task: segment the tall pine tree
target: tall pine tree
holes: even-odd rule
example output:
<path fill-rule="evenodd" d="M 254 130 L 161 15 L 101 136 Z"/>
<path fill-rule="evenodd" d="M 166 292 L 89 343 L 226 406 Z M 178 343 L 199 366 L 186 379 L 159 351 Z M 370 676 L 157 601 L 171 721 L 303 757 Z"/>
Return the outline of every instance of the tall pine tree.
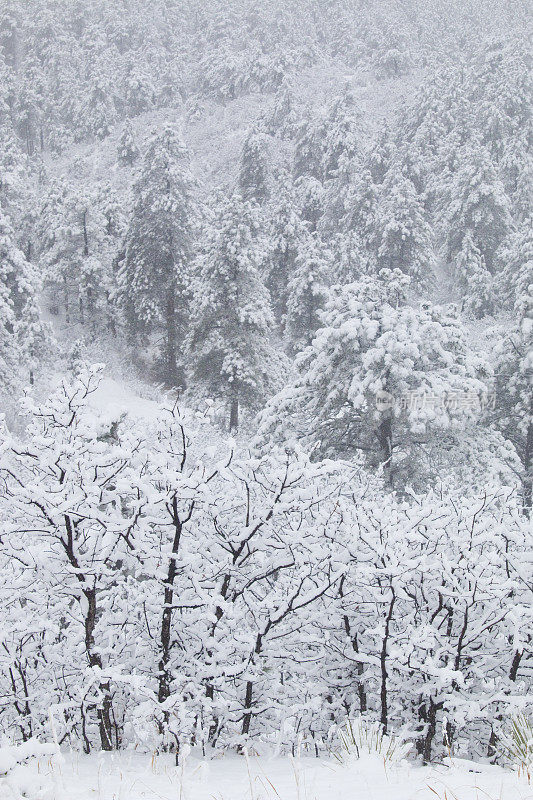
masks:
<path fill-rule="evenodd" d="M 170 386 L 184 385 L 184 376 L 181 364 L 182 346 L 189 318 L 188 302 L 190 279 L 190 266 L 193 249 L 196 209 L 193 193 L 193 183 L 186 149 L 173 129 L 168 127 L 151 139 L 139 177 L 134 187 L 134 207 L 126 239 L 126 255 L 118 276 L 119 288 L 118 295 L 130 334 L 137 342 L 139 336 L 151 332 L 161 333 L 162 342 L 160 349 L 162 378 Z"/>
<path fill-rule="evenodd" d="M 276 384 L 278 358 L 271 344 L 271 332 L 273 325 L 269 294 L 261 279 L 259 270 L 263 257 L 261 242 L 258 238 L 258 218 L 256 208 L 235 194 L 230 200 L 223 201 L 200 259 L 200 273 L 195 293 L 193 315 L 188 345 L 192 379 L 211 396 L 225 399 L 229 407 L 229 426 L 231 431 L 238 428 L 240 404 L 256 407 Z"/>

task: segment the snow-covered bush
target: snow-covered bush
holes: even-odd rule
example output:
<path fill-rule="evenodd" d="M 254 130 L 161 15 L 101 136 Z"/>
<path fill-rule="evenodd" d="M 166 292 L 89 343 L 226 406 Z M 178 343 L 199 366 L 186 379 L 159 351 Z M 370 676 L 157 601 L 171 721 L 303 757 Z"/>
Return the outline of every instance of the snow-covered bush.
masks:
<path fill-rule="evenodd" d="M 530 780 L 533 767 L 533 724 L 531 719 L 523 713 L 512 719 L 505 730 L 500 734 L 499 741 L 500 750 L 505 760 L 513 767 L 526 776 Z"/>
<path fill-rule="evenodd" d="M 58 747 L 53 744 L 44 744 L 35 739 L 31 739 L 19 745 L 6 745 L 0 746 L 0 800 L 54 800 L 54 785 L 52 777 L 42 774 L 42 770 L 33 770 L 33 762 L 42 760 L 51 764 L 53 759 L 58 756 Z"/>
<path fill-rule="evenodd" d="M 457 752 L 480 754 L 493 738 L 493 721 L 528 710 L 526 662 L 530 652 L 531 599 L 525 578 L 530 529 L 512 490 L 465 496 L 459 493 L 415 495 L 402 499 L 386 494 L 368 473 L 342 461 L 313 461 L 297 448 L 275 449 L 260 457 L 229 444 L 203 419 L 173 406 L 148 423 L 102 424 L 89 401 L 98 384 L 100 369 L 82 367 L 70 385 L 64 382 L 44 404 L 25 403 L 30 420 L 24 443 L 5 437 L 0 453 L 1 509 L 0 598 L 4 611 L 0 655 L 1 729 L 19 742 L 46 731 L 49 704 L 53 704 L 59 741 L 114 749 L 126 744 L 177 751 L 191 744 L 219 748 L 262 745 L 290 749 L 304 732 L 308 746 L 320 753 L 332 725 L 359 714 L 378 721 L 388 736 L 406 733 L 426 762 L 443 748 L 438 735 L 446 719 L 446 740 Z M 386 741 L 371 727 L 360 741 Z"/>
<path fill-rule="evenodd" d="M 377 756 L 385 763 L 397 763 L 406 757 L 411 749 L 411 744 L 394 735 L 386 733 L 379 722 L 373 722 L 360 717 L 353 719 L 347 718 L 343 726 L 339 731 L 338 736 L 340 743 L 340 749 L 334 752 L 334 756 L 343 764 L 348 764 L 365 756 Z"/>

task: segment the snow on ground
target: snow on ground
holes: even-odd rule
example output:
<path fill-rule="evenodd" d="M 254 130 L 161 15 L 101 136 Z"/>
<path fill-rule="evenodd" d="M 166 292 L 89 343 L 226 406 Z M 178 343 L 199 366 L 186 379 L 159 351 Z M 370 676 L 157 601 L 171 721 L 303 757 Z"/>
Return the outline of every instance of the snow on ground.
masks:
<path fill-rule="evenodd" d="M 118 381 L 108 376 L 104 376 L 98 388 L 89 398 L 89 404 L 107 420 L 112 421 L 118 419 L 123 414 L 128 414 L 132 419 L 151 421 L 155 420 L 158 414 L 159 404 L 153 400 L 147 399 L 140 396 L 126 384 Z"/>
<path fill-rule="evenodd" d="M 87 755 L 69 754 L 60 766 L 45 759 L 26 768 L 38 778 L 47 775 L 54 787 L 49 795 L 27 794 L 34 800 L 42 797 L 49 800 L 213 800 L 437 800 L 533 800 L 533 786 L 515 774 L 496 767 L 455 760 L 449 765 L 420 768 L 405 763 L 385 769 L 377 756 L 368 756 L 348 767 L 339 766 L 335 760 L 276 758 L 246 758 L 233 755 L 207 761 L 189 757 L 183 769 L 175 767 L 171 757 L 143 755 L 138 753 L 104 754 Z M 5 791 L 0 777 L 0 800 L 14 797 Z"/>

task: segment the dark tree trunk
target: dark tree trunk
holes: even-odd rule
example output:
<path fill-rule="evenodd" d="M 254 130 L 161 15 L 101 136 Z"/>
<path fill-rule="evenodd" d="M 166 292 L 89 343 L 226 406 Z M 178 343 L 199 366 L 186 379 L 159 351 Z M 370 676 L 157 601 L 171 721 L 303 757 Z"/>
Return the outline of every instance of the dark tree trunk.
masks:
<path fill-rule="evenodd" d="M 87 604 L 84 614 L 85 646 L 87 659 L 90 667 L 96 667 L 102 670 L 102 662 L 100 654 L 95 651 L 94 634 L 97 616 L 97 596 L 96 587 L 91 588 L 82 588 L 82 593 Z M 103 700 L 97 714 L 101 745 L 102 749 L 108 751 L 113 750 L 112 737 L 112 702 L 109 682 L 99 683 L 99 689 L 103 696 Z M 81 570 L 77 557 L 74 551 L 74 540 L 75 526 L 69 516 L 65 515 L 64 519 L 66 535 L 66 539 L 60 539 L 63 547 L 80 583 L 85 587 L 87 579 Z M 84 711 L 82 706 L 82 718 L 84 733 L 85 747 L 90 749 L 89 741 L 85 734 L 85 722 Z"/>
<path fill-rule="evenodd" d="M 238 397 L 234 396 L 231 400 L 230 406 L 230 410 L 229 431 L 237 431 L 239 423 L 239 402 Z"/>
<path fill-rule="evenodd" d="M 386 417 L 380 424 L 378 430 L 378 436 L 381 453 L 381 462 L 383 466 L 386 479 L 386 481 L 392 488 L 393 484 L 392 459 L 392 421 L 390 417 Z"/>
<path fill-rule="evenodd" d="M 514 654 L 509 673 L 509 679 L 514 682 L 516 681 L 519 667 L 522 657 L 523 651 L 516 650 Z M 488 746 L 487 755 L 492 761 L 496 761 L 497 751 L 497 737 L 493 727 L 492 727 Z M 501 720 L 501 714 L 497 715 L 497 719 Z"/>
<path fill-rule="evenodd" d="M 23 685 L 25 701 L 22 705 L 17 699 L 19 694 L 16 679 L 12 668 L 9 667 L 10 680 L 14 698 L 14 707 L 21 719 L 18 724 L 21 735 L 22 741 L 25 742 L 32 738 L 32 733 L 31 710 L 30 708 L 27 682 L 24 670 L 21 664 L 17 661 L 15 666 L 20 676 Z"/>
<path fill-rule="evenodd" d="M 66 323 L 69 324 L 70 322 L 70 316 L 69 295 L 68 286 L 66 277 L 64 275 L 63 280 L 63 294 L 64 298 L 65 318 Z"/>
<path fill-rule="evenodd" d="M 438 707 L 434 702 L 432 698 L 430 698 L 427 713 L 427 727 L 423 745 L 422 753 L 423 759 L 425 764 L 429 763 L 431 759 L 432 744 L 436 733 L 436 724 Z"/>
<path fill-rule="evenodd" d="M 170 387 L 184 386 L 183 376 L 179 375 L 177 353 L 177 335 L 176 312 L 176 299 L 174 287 L 169 287 L 167 293 L 165 309 L 165 381 Z"/>
<path fill-rule="evenodd" d="M 380 657 L 381 679 L 381 689 L 380 693 L 381 711 L 380 721 L 386 734 L 388 727 L 388 696 L 387 681 L 388 677 L 387 668 L 387 652 L 390 628 L 390 623 L 392 618 L 394 606 L 396 598 L 393 590 L 387 616 Z"/>
<path fill-rule="evenodd" d="M 84 242 L 83 255 L 88 257 L 89 253 L 88 235 L 87 226 L 87 210 L 84 210 L 82 214 L 82 220 L 83 236 Z"/>
<path fill-rule="evenodd" d="M 179 517 L 176 496 L 172 502 L 172 521 L 174 528 L 174 535 L 170 560 L 165 583 L 164 598 L 164 606 L 161 620 L 159 674 L 158 679 L 158 702 L 162 704 L 166 702 L 170 696 L 171 690 L 171 677 L 169 666 L 172 646 L 171 639 L 171 628 L 173 611 L 172 607 L 174 596 L 174 584 L 177 572 L 176 559 L 179 550 L 182 531 L 182 523 Z M 163 722 L 160 726 L 160 734 L 165 735 L 168 729 L 169 713 L 165 709 L 163 713 Z"/>
<path fill-rule="evenodd" d="M 110 332 L 112 336 L 116 336 L 116 328 L 114 316 L 112 303 L 111 303 L 109 291 L 105 291 L 105 295 L 107 315 L 107 325 Z"/>
<path fill-rule="evenodd" d="M 524 477 L 522 482 L 523 488 L 524 508 L 524 512 L 528 517 L 532 512 L 533 489 L 533 423 L 530 422 L 527 430 L 524 457 Z M 533 400 L 531 403 L 531 411 L 533 414 Z"/>
<path fill-rule="evenodd" d="M 242 735 L 248 735 L 249 733 L 252 716 L 253 690 L 254 682 L 249 680 L 246 685 L 244 709 L 245 711 L 243 716 L 242 729 L 241 731 Z M 258 633 L 252 659 L 252 663 L 255 663 L 257 656 L 261 653 L 262 647 L 262 635 Z"/>
<path fill-rule="evenodd" d="M 94 651 L 94 633 L 96 622 L 96 589 L 83 589 L 83 593 L 87 602 L 87 609 L 85 617 L 85 645 L 89 666 L 102 669 L 102 661 L 100 655 Z M 113 750 L 112 735 L 112 725 L 111 721 L 112 713 L 112 705 L 109 682 L 101 683 L 99 688 L 103 695 L 103 701 L 97 711 L 98 723 L 102 750 L 109 751 Z"/>
<path fill-rule="evenodd" d="M 215 717 L 210 728 L 208 738 L 209 742 L 214 745 L 217 736 L 220 732 L 219 720 Z M 225 574 L 223 581 L 220 594 L 223 601 L 226 601 L 231 579 L 231 575 Z M 216 619 L 211 628 L 210 637 L 213 640 L 217 625 L 224 613 L 222 607 L 218 605 L 215 612 Z M 213 701 L 215 691 L 212 679 L 208 679 L 206 689 L 206 697 Z M 211 648 L 207 646 L 207 653 L 209 657 L 212 657 L 213 652 Z"/>
<path fill-rule="evenodd" d="M 356 670 L 358 675 L 357 686 L 357 692 L 360 708 L 361 715 L 367 711 L 367 699 L 365 687 L 362 678 L 364 667 L 361 662 L 357 662 Z M 351 639 L 352 648 L 357 655 L 359 652 L 357 633 L 352 634 L 349 619 L 347 615 L 343 615 L 344 626 L 347 636 Z"/>

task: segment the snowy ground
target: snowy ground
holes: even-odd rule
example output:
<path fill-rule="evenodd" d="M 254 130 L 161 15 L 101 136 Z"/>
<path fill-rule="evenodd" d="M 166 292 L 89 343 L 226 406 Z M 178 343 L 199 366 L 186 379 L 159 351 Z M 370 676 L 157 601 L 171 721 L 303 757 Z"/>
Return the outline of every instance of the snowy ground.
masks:
<path fill-rule="evenodd" d="M 29 793 L 23 796 L 36 800 L 42 797 L 50 800 L 224 800 L 436 800 L 533 800 L 533 787 L 525 779 L 499 768 L 458 760 L 449 765 L 421 768 L 403 764 L 385 769 L 378 757 L 368 756 L 350 767 L 341 767 L 335 761 L 318 759 L 260 758 L 229 756 L 207 761 L 189 757 L 183 770 L 173 766 L 171 757 L 159 757 L 133 753 L 123 754 L 68 755 L 62 764 L 53 765 L 46 757 L 26 768 L 34 774 L 28 781 Z M 54 789 L 48 794 L 41 794 L 32 779 L 36 781 L 53 779 Z M 20 797 L 7 791 L 0 777 L 0 799 Z"/>

